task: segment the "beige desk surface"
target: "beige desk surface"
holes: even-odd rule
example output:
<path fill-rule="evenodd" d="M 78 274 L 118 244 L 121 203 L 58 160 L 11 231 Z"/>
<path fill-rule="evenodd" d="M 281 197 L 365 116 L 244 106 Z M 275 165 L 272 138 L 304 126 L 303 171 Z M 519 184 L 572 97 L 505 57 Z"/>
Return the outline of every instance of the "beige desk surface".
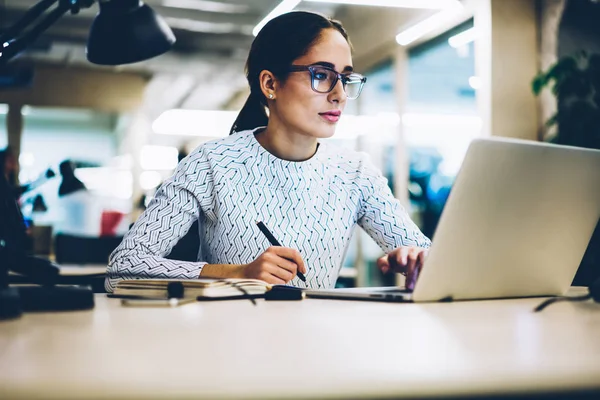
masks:
<path fill-rule="evenodd" d="M 363 397 L 392 396 L 397 397 L 555 391 L 579 389 L 600 389 L 600 303 L 556 303 L 539 315 L 531 312 L 541 299 L 528 299 L 428 304 L 395 304 L 308 299 L 300 302 L 260 302 L 255 307 L 248 301 L 231 301 L 189 304 L 175 308 L 130 308 L 121 306 L 119 300 L 97 295 L 94 311 L 48 314 L 26 314 L 19 320 L 0 322 L 0 398 L 36 398 L 47 397 L 77 399 L 96 397 L 131 398 L 202 398 Z"/>

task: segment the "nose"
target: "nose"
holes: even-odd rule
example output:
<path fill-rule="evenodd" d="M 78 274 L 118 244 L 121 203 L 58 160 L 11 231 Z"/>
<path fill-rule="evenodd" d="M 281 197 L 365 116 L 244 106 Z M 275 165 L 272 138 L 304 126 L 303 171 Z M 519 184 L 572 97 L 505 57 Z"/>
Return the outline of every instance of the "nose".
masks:
<path fill-rule="evenodd" d="M 329 102 L 334 103 L 338 103 L 342 104 L 346 102 L 347 98 L 347 96 L 343 86 L 342 80 L 340 79 L 339 78 L 331 92 L 328 94 L 328 98 Z"/>

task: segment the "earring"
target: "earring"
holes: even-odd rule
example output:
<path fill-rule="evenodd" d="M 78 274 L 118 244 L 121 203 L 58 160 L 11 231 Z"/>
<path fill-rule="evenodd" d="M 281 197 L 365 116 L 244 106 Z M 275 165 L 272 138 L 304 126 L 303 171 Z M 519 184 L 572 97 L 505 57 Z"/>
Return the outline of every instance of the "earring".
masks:
<path fill-rule="evenodd" d="M 271 92 L 268 97 L 271 99 L 275 98 L 274 97 L 274 96 Z"/>

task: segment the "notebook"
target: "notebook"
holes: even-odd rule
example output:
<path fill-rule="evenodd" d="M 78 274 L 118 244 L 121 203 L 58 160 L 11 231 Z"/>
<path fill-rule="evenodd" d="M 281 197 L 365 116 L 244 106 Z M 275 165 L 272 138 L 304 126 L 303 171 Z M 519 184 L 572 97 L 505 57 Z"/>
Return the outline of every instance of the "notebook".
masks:
<path fill-rule="evenodd" d="M 114 291 L 114 296 L 139 297 L 161 299 L 166 299 L 171 297 L 184 298 L 225 298 L 253 296 L 259 296 L 264 295 L 271 285 L 259 280 L 251 279 L 214 279 L 204 278 L 202 279 L 189 280 L 167 279 L 147 279 L 125 280 L 119 281 Z"/>

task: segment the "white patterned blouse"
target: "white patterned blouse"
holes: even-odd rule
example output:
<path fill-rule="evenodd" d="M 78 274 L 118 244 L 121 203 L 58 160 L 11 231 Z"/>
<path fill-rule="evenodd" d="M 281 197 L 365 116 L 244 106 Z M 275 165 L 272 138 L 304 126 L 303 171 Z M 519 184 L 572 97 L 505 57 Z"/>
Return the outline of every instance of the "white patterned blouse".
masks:
<path fill-rule="evenodd" d="M 196 279 L 205 264 L 246 264 L 254 260 L 269 247 L 269 243 L 256 224 L 257 219 L 263 221 L 282 245 L 299 250 L 307 268 L 306 284 L 295 277 L 289 284 L 302 287 L 329 288 L 335 285 L 354 228 L 358 223 L 386 253 L 400 246 L 430 247 L 430 241 L 412 221 L 398 200 L 392 195 L 386 180 L 365 154 L 322 143 L 313 157 L 303 162 L 292 162 L 277 158 L 262 147 L 254 136 L 255 130 L 248 130 L 217 140 L 202 144 L 181 162 L 172 177 L 164 182 L 147 208 L 111 255 L 107 271 L 106 288 L 111 293 L 119 280 L 141 278 L 171 278 Z M 197 263 L 165 259 L 177 243 L 197 219 L 200 241 Z"/>

